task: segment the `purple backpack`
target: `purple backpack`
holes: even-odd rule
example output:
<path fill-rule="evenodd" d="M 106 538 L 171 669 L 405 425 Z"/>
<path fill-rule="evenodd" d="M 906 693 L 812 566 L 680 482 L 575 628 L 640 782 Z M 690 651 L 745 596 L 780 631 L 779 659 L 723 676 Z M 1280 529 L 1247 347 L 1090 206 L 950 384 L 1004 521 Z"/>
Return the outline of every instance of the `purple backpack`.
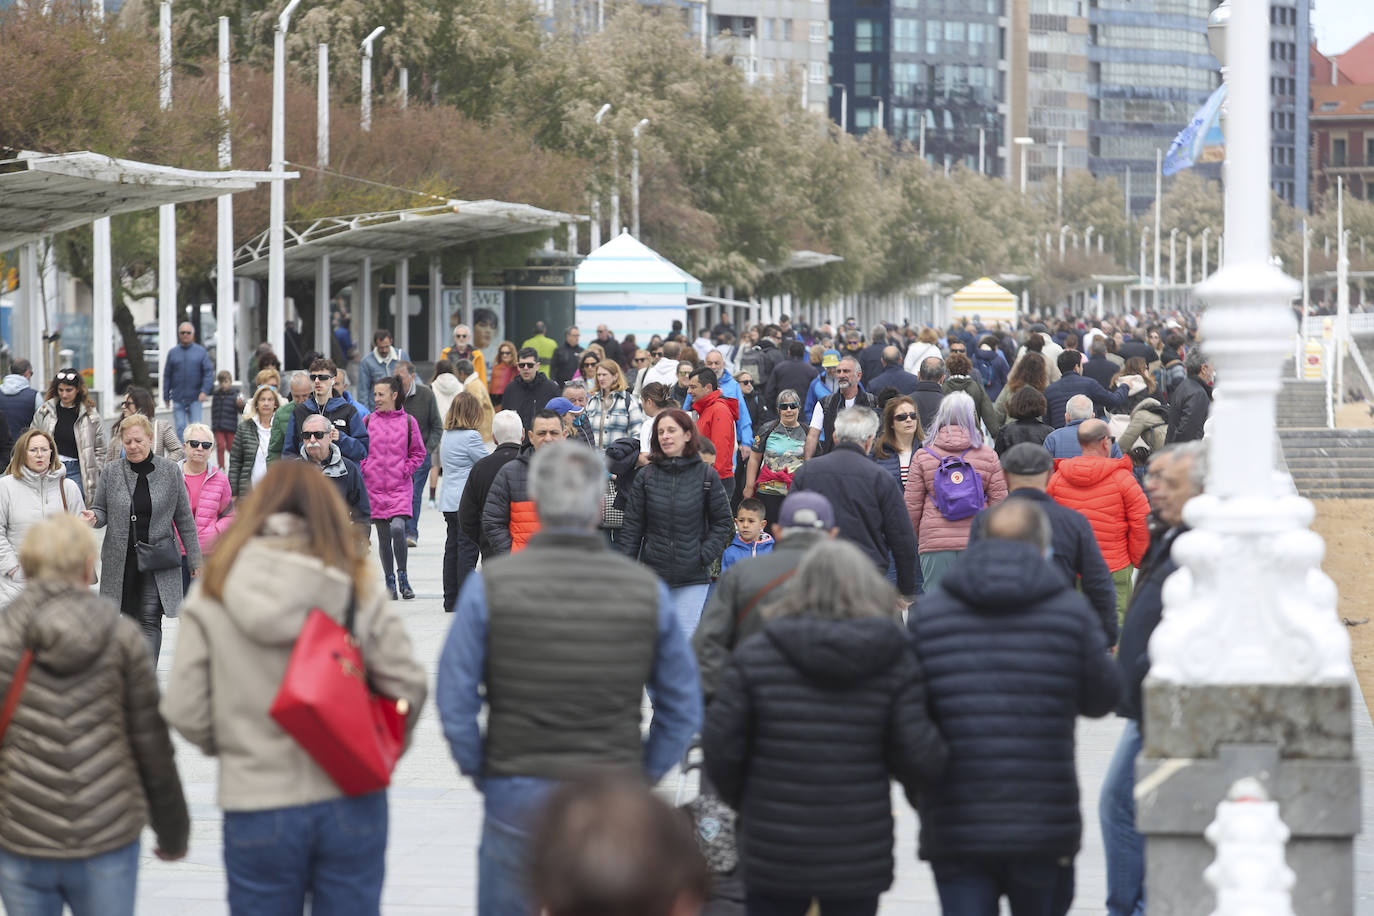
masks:
<path fill-rule="evenodd" d="M 986 500 L 981 477 L 971 463 L 965 460 L 968 449 L 958 455 L 941 457 L 927 448 L 922 448 L 939 462 L 935 474 L 932 488 L 935 505 L 942 516 L 949 521 L 958 521 L 974 516 L 986 506 Z"/>

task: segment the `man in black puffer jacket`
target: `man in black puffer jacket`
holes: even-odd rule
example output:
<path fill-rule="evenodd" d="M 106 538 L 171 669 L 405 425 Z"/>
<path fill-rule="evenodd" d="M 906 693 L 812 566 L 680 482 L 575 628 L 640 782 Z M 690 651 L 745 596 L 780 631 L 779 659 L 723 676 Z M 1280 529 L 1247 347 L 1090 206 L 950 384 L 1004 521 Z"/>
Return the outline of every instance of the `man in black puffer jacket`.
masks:
<path fill-rule="evenodd" d="M 1081 839 L 1080 801 L 1075 765 L 1075 720 L 1078 715 L 1101 717 L 1113 709 L 1121 696 L 1121 675 L 1107 652 L 1103 631 L 1086 598 L 1076 592 L 1045 558 L 1051 545 L 1050 523 L 1034 501 L 1008 499 L 987 513 L 982 540 L 971 541 L 934 592 L 928 592 L 909 617 L 933 715 L 950 746 L 946 780 L 920 797 L 919 855 L 931 863 L 945 913 L 981 912 L 981 900 L 1006 894 L 1013 911 L 1063 915 L 1075 893 L 1073 861 Z"/>
<path fill-rule="evenodd" d="M 806 552 L 799 570 L 759 633 L 742 642 L 725 668 L 701 733 L 705 770 L 724 800 L 739 812 L 741 861 L 750 912 L 804 913 L 811 898 L 820 898 L 821 913 L 875 913 L 878 895 L 892 884 L 893 821 L 889 778 L 896 778 L 913 795 L 935 786 L 945 764 L 948 748 L 927 715 L 921 672 L 912 648 L 891 612 L 894 593 L 854 545 L 826 538 Z"/>

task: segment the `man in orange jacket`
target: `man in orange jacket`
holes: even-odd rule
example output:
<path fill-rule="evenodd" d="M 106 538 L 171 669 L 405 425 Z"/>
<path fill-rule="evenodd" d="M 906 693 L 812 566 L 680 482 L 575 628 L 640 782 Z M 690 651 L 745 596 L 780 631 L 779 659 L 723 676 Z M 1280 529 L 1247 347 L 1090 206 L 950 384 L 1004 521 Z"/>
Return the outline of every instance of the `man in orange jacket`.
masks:
<path fill-rule="evenodd" d="M 1105 422 L 1093 419 L 1081 423 L 1077 433 L 1083 456 L 1058 460 L 1046 492 L 1058 503 L 1081 512 L 1089 520 L 1117 590 L 1118 614 L 1123 613 L 1130 595 L 1131 573 L 1143 558 L 1149 543 L 1147 518 L 1150 508 L 1148 499 L 1132 473 L 1132 463 L 1130 457 L 1112 458 L 1108 454 L 1114 443 Z"/>
<path fill-rule="evenodd" d="M 709 368 L 703 367 L 693 371 L 688 383 L 688 392 L 691 397 L 692 409 L 697 415 L 699 433 L 716 446 L 716 458 L 714 467 L 726 488 L 727 495 L 733 496 L 734 486 L 735 425 L 739 415 L 739 408 L 736 399 L 724 397 L 719 390 L 717 374 Z"/>

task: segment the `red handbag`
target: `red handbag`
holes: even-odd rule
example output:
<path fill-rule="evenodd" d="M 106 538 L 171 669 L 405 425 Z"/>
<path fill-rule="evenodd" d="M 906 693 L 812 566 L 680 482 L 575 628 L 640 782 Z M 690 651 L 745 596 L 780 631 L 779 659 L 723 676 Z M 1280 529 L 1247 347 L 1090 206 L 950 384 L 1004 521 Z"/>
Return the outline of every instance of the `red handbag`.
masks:
<path fill-rule="evenodd" d="M 381 697 L 370 688 L 357 640 L 353 634 L 355 602 L 351 594 L 343 626 L 318 608 L 312 608 L 294 646 L 281 685 L 268 714 L 303 748 L 347 796 L 357 796 L 386 788 L 403 747 L 408 701 Z"/>

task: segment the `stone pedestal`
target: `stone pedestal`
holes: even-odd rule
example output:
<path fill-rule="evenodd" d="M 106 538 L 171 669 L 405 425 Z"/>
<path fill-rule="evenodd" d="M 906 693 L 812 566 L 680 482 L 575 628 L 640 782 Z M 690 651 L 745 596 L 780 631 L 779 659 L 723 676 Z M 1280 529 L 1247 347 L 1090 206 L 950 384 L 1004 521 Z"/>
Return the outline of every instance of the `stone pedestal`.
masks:
<path fill-rule="evenodd" d="M 1151 916 L 1208 916 L 1215 908 L 1214 894 L 1203 878 L 1203 870 L 1216 855 L 1203 834 L 1231 785 L 1239 778 L 1254 777 L 1265 787 L 1291 832 L 1286 860 L 1297 876 L 1292 903 L 1297 916 L 1325 916 L 1354 913 L 1353 839 L 1360 829 L 1360 769 L 1353 750 L 1350 683 L 1307 685 L 1260 684 L 1186 685 L 1148 678 L 1145 685 L 1143 718 L 1144 746 L 1136 767 L 1137 827 L 1146 838 L 1147 907 Z"/>

